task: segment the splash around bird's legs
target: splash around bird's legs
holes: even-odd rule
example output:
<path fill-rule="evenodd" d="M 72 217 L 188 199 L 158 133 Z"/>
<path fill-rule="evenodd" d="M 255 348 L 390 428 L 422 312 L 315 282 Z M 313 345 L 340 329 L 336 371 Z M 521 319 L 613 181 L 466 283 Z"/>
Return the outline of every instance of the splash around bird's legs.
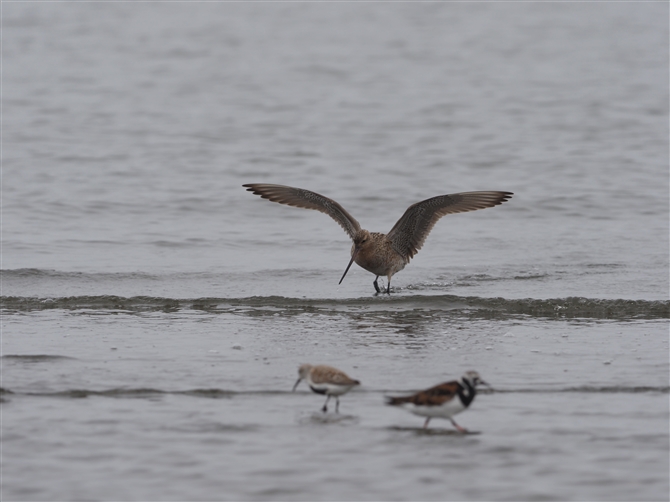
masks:
<path fill-rule="evenodd" d="M 375 280 L 373 283 L 374 286 L 376 291 L 376 295 L 375 296 L 381 293 L 385 293 L 389 295 L 390 295 L 390 281 L 389 281 L 387 286 L 384 291 L 384 288 L 380 288 L 378 281 L 379 276 L 376 276 Z"/>
<path fill-rule="evenodd" d="M 378 281 L 379 276 L 376 276 L 375 280 L 374 280 L 373 284 L 377 293 L 377 294 L 381 293 L 381 289 L 379 288 Z"/>

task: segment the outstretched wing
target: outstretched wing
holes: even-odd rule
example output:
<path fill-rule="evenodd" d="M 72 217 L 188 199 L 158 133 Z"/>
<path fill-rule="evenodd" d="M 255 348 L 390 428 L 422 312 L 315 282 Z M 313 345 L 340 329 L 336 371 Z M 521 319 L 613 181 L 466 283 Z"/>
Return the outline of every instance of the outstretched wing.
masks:
<path fill-rule="evenodd" d="M 441 217 L 448 214 L 472 211 L 492 207 L 503 203 L 511 198 L 514 193 L 497 191 L 481 191 L 477 192 L 467 192 L 438 196 L 416 203 L 409 207 L 387 235 L 396 251 L 408 261 L 420 250 L 433 227 Z"/>
<path fill-rule="evenodd" d="M 352 239 L 361 228 L 357 220 L 350 215 L 340 204 L 333 200 L 317 193 L 304 189 L 287 186 L 271 184 L 244 184 L 248 191 L 274 202 L 296 207 L 316 210 L 328 215 L 338 223 Z"/>

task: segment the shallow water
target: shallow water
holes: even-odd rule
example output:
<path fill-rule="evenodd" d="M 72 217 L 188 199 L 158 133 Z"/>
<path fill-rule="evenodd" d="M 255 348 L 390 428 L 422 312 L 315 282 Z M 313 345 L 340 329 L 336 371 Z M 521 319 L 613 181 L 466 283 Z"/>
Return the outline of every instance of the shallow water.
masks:
<path fill-rule="evenodd" d="M 668 228 L 668 4 L 584 3 L 557 4 L 3 3 L 2 367 L 2 499 L 13 500 L 667 500 L 669 495 Z M 388 231 L 408 205 L 433 195 L 472 190 L 509 190 L 516 195 L 501 207 L 446 217 L 437 224 L 420 253 L 393 279 L 391 296 L 373 296 L 372 275 L 354 266 L 340 286 L 351 242 L 324 214 L 271 204 L 243 191 L 243 182 L 272 182 L 305 187 L 335 198 L 370 231 Z M 383 405 L 384 396 L 415 391 L 459 376 L 474 368 L 491 384 L 456 421 L 474 434 L 456 434 L 448 421 L 433 420 L 425 432 L 420 418 Z M 363 383 L 341 399 L 340 415 L 319 412 L 324 400 L 303 387 L 290 393 L 299 363 L 332 364 Z"/>

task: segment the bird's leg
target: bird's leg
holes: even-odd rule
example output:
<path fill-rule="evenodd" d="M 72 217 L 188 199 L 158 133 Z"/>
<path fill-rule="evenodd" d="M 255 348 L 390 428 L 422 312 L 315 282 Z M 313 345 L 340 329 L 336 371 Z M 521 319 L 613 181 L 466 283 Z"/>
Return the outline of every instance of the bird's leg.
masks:
<path fill-rule="evenodd" d="M 450 420 L 457 430 L 462 433 L 466 433 L 467 431 L 468 430 L 458 425 L 453 419 L 454 418 L 450 418 Z"/>
<path fill-rule="evenodd" d="M 322 410 L 324 413 L 327 412 L 327 405 L 331 396 L 329 395 L 328 395 L 323 407 L 322 406 Z"/>
<path fill-rule="evenodd" d="M 387 286 L 386 292 L 390 297 L 390 282 L 391 282 L 389 278 Z"/>
<path fill-rule="evenodd" d="M 432 417 L 427 417 L 425 422 L 423 426 L 424 429 L 427 429 L 428 427 L 429 422 L 431 418 Z"/>
<path fill-rule="evenodd" d="M 373 284 L 377 293 L 380 293 L 381 291 L 381 289 L 379 288 L 377 280 L 378 280 L 379 276 L 376 276 L 375 280 L 374 280 Z"/>
<path fill-rule="evenodd" d="M 339 398 L 340 397 L 336 396 L 336 413 L 339 413 Z"/>

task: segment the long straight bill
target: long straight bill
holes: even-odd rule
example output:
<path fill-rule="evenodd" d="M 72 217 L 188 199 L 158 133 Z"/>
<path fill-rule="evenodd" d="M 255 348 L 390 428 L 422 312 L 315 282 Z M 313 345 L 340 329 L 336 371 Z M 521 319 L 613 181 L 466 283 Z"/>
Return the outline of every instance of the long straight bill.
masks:
<path fill-rule="evenodd" d="M 351 266 L 354 261 L 355 258 L 359 251 L 359 249 L 355 249 L 354 254 L 353 252 L 352 257 L 343 275 L 338 284 L 342 284 L 341 283 L 346 275 Z"/>

